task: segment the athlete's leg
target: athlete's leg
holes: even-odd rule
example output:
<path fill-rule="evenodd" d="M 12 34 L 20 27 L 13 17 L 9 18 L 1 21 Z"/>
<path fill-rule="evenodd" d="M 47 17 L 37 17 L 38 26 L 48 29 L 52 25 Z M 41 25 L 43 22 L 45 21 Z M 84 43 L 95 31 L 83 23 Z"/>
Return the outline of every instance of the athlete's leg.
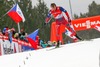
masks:
<path fill-rule="evenodd" d="M 60 25 L 56 25 L 56 33 L 57 31 L 56 35 L 57 39 L 57 43 L 56 47 L 59 47 L 60 43 L 59 45 L 60 39 Z"/>
<path fill-rule="evenodd" d="M 66 28 L 72 33 L 71 36 L 74 36 L 80 40 L 82 40 L 77 34 L 74 29 L 73 29 L 71 25 L 67 25 Z"/>
<path fill-rule="evenodd" d="M 65 35 L 66 35 L 70 37 L 72 40 L 73 38 L 73 42 L 79 41 L 78 40 L 78 38 L 74 36 L 71 36 L 72 32 L 71 32 L 67 29 L 66 28 Z"/>

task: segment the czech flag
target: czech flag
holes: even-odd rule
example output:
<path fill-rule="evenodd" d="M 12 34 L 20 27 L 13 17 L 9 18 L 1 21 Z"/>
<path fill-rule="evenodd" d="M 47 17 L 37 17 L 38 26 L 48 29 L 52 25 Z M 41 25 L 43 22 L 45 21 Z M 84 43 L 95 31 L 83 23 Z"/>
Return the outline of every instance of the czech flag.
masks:
<path fill-rule="evenodd" d="M 27 38 L 29 42 L 34 49 L 37 49 L 37 45 L 38 46 L 36 42 L 36 36 L 38 36 L 39 29 L 38 29 L 33 32 L 34 33 L 29 34 Z"/>
<path fill-rule="evenodd" d="M 10 16 L 12 19 L 13 20 L 17 23 L 21 22 L 22 20 L 24 23 L 25 19 L 24 16 L 18 4 L 16 4 L 7 12 L 8 16 Z"/>

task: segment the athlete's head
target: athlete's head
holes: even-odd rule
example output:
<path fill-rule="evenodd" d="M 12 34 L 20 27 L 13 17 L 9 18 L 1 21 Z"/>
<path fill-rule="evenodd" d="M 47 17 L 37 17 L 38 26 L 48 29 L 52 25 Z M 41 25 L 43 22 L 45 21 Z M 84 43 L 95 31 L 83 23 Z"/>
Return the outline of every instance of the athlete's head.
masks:
<path fill-rule="evenodd" d="M 51 8 L 52 10 L 56 10 L 56 4 L 55 3 L 51 3 Z"/>

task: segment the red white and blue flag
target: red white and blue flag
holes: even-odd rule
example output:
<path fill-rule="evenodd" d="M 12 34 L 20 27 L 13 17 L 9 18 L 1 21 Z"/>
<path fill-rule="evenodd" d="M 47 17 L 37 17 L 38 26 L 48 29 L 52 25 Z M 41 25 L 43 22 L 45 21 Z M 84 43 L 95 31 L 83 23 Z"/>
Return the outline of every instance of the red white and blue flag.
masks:
<path fill-rule="evenodd" d="M 25 19 L 25 18 L 18 4 L 16 4 L 7 12 L 8 16 L 10 16 L 12 19 L 13 20 L 17 23 L 21 22 L 22 20 L 24 23 Z"/>
<path fill-rule="evenodd" d="M 28 38 L 28 40 L 30 43 L 33 49 L 34 47 L 35 51 L 38 47 L 36 46 L 38 46 L 36 42 L 36 36 L 38 36 L 39 29 L 38 29 L 33 32 L 34 33 L 29 34 L 27 38 Z"/>

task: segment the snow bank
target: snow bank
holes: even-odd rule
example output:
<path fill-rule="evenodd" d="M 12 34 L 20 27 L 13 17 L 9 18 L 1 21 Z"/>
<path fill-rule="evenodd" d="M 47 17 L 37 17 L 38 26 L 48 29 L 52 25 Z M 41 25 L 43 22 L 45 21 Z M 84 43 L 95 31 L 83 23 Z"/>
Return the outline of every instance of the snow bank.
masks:
<path fill-rule="evenodd" d="M 43 49 L 42 49 L 34 51 L 26 52 L 22 53 L 18 53 L 10 55 L 5 55 L 0 57 L 0 67 L 99 67 L 99 61 L 100 57 L 99 56 L 100 46 L 99 42 L 100 44 L 100 39 L 95 39 L 91 41 L 85 41 L 76 43 L 63 45 L 61 48 L 50 50 L 48 50 L 54 47 Z"/>

